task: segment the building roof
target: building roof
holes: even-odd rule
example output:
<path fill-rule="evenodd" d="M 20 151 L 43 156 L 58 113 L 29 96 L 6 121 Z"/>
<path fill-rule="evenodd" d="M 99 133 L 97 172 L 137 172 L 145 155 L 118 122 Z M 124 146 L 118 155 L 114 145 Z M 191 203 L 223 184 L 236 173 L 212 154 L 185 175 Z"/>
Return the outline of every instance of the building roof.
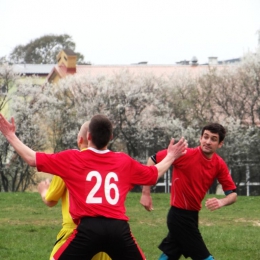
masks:
<path fill-rule="evenodd" d="M 16 64 L 12 65 L 13 68 L 15 73 L 27 75 L 31 75 L 46 76 L 49 74 L 55 65 L 56 64 Z"/>
<path fill-rule="evenodd" d="M 69 49 L 65 49 L 63 50 L 67 55 L 72 56 L 76 56 L 77 55 L 73 50 Z"/>
<path fill-rule="evenodd" d="M 134 64 L 124 65 L 101 65 L 83 64 L 77 65 L 75 58 L 75 52 L 69 49 L 61 50 L 57 56 L 58 64 L 54 65 L 49 71 L 47 78 L 48 82 L 56 83 L 62 78 L 64 78 L 69 75 L 75 75 L 101 76 L 110 76 L 119 73 L 123 71 L 127 71 L 130 73 L 138 75 L 147 74 L 152 74 L 156 76 L 163 77 L 168 77 L 174 74 L 190 74 L 193 76 L 197 76 L 208 71 L 209 67 L 215 66 L 222 67 L 227 64 L 222 63 L 218 63 L 217 57 L 209 57 L 209 64 L 198 64 L 198 59 L 194 56 L 191 61 L 181 61 L 176 64 L 172 65 L 151 65 L 145 61 Z M 228 62 L 235 61 L 235 59 Z"/>
<path fill-rule="evenodd" d="M 241 58 L 235 58 L 231 59 L 222 61 L 219 61 L 218 64 L 225 64 L 236 63 L 241 62 Z"/>

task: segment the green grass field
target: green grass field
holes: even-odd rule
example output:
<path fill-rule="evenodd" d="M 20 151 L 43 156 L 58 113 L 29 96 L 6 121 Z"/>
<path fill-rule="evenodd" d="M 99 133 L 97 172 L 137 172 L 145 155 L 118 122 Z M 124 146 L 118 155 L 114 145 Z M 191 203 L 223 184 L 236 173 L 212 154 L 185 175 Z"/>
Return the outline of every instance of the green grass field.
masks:
<path fill-rule="evenodd" d="M 56 235 L 61 227 L 61 213 L 60 204 L 52 209 L 47 207 L 42 203 L 39 193 L 0 193 L 0 260 L 49 260 L 49 254 L 56 239 Z M 233 205 L 226 207 L 214 212 L 209 212 L 204 206 L 200 214 L 200 230 L 209 249 L 214 256 L 216 260 L 256 260 L 260 259 L 260 197 L 238 197 L 238 201 Z M 153 194 L 154 211 L 150 212 L 145 211 L 139 203 L 140 193 L 129 193 L 127 201 L 127 214 L 130 218 L 130 225 L 133 233 L 144 252 L 148 260 L 157 260 L 160 252 L 157 248 L 158 245 L 167 233 L 166 222 L 166 217 L 169 206 L 169 194 Z"/>

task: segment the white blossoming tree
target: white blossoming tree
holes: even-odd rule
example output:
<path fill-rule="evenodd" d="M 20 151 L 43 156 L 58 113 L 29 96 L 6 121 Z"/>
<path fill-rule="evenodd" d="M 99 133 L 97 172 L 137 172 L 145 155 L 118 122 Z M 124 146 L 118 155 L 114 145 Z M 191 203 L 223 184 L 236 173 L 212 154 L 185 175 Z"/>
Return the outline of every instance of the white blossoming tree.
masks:
<path fill-rule="evenodd" d="M 224 147 L 218 151 L 227 162 L 233 176 L 240 189 L 241 194 L 245 194 L 245 185 L 252 182 L 259 183 L 260 179 L 257 169 L 259 165 L 259 148 L 260 132 L 258 128 L 260 115 L 259 90 L 260 66 L 260 54 L 258 52 L 244 57 L 241 63 L 236 65 L 224 66 L 218 69 L 211 67 L 204 73 L 195 77 L 186 73 L 173 75 L 167 78 L 149 74 L 143 75 L 132 74 L 125 70 L 113 75 L 83 76 L 71 76 L 61 80 L 55 85 L 47 84 L 41 87 L 25 82 L 17 87 L 17 91 L 12 94 L 12 110 L 16 120 L 19 137 L 31 147 L 38 150 L 47 149 L 52 152 L 76 147 L 76 140 L 78 131 L 82 123 L 96 114 L 104 114 L 112 121 L 114 128 L 114 137 L 110 144 L 109 148 L 118 151 L 123 151 L 141 162 L 146 164 L 147 158 L 159 150 L 167 147 L 171 136 L 177 140 L 182 136 L 186 137 L 191 148 L 198 145 L 202 127 L 209 122 L 221 122 L 228 130 Z M 17 183 L 16 177 L 10 177 L 15 171 L 10 166 L 16 158 L 17 174 L 27 176 L 28 180 L 33 179 L 25 167 L 14 155 L 14 153 L 1 136 L 0 140 L 3 148 L 1 155 L 2 170 L 0 171 L 1 181 L 1 190 L 25 189 L 30 181 L 24 182 L 23 186 L 17 186 L 15 189 L 6 184 L 6 179 L 14 179 L 13 183 Z M 260 189 L 258 185 L 258 189 L 252 189 L 255 194 L 260 194 Z M 215 192 L 216 185 L 212 186 L 211 192 Z"/>
<path fill-rule="evenodd" d="M 42 130 L 41 127 L 43 120 L 39 116 L 39 107 L 38 102 L 41 98 L 41 87 L 33 84 L 32 79 L 28 79 L 28 81 L 22 83 L 24 84 L 16 85 L 16 91 L 12 93 L 7 93 L 7 98 L 11 100 L 8 104 L 8 117 L 12 114 L 15 118 L 17 133 L 16 133 L 24 143 L 33 149 L 37 150 L 41 150 L 45 149 L 46 141 L 45 134 Z M 1 134 L 0 139 L 0 145 L 2 148 L 0 151 L 0 191 L 24 191 L 31 185 L 35 185 L 34 178 L 35 170 L 27 165 L 17 154 L 11 146 Z"/>

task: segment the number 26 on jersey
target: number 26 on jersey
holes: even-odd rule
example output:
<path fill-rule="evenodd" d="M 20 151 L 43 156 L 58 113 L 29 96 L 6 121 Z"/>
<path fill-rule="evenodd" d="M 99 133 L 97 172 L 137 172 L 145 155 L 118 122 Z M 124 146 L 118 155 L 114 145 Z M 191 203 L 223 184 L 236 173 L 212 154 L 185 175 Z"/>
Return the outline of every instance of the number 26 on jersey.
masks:
<path fill-rule="evenodd" d="M 119 192 L 118 187 L 115 182 L 118 182 L 118 178 L 117 174 L 113 172 L 109 172 L 106 176 L 104 182 L 104 192 L 105 198 L 108 203 L 112 205 L 114 205 L 118 202 L 119 198 Z M 93 177 L 96 181 L 96 182 L 94 186 L 91 190 L 86 199 L 86 203 L 91 204 L 103 204 L 102 197 L 97 196 L 97 192 L 99 191 L 102 186 L 102 178 L 101 174 L 97 171 L 90 171 L 86 177 L 86 181 L 92 181 Z M 111 191 L 113 190 L 115 195 L 113 199 L 111 196 Z"/>

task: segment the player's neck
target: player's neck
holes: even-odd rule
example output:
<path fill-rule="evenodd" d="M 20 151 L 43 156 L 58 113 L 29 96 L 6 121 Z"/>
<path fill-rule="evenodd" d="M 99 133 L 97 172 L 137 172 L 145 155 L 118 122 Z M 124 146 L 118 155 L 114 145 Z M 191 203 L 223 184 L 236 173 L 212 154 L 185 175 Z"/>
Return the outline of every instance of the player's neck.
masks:
<path fill-rule="evenodd" d="M 202 153 L 204 156 L 205 157 L 208 159 L 211 159 L 213 157 L 214 153 L 208 153 L 202 152 Z"/>
<path fill-rule="evenodd" d="M 94 145 L 90 140 L 88 145 L 89 149 L 90 147 L 93 148 L 97 150 L 102 150 L 100 151 L 105 150 L 107 150 L 108 149 L 106 145 L 105 147 L 99 149 L 95 146 L 97 145 Z"/>

